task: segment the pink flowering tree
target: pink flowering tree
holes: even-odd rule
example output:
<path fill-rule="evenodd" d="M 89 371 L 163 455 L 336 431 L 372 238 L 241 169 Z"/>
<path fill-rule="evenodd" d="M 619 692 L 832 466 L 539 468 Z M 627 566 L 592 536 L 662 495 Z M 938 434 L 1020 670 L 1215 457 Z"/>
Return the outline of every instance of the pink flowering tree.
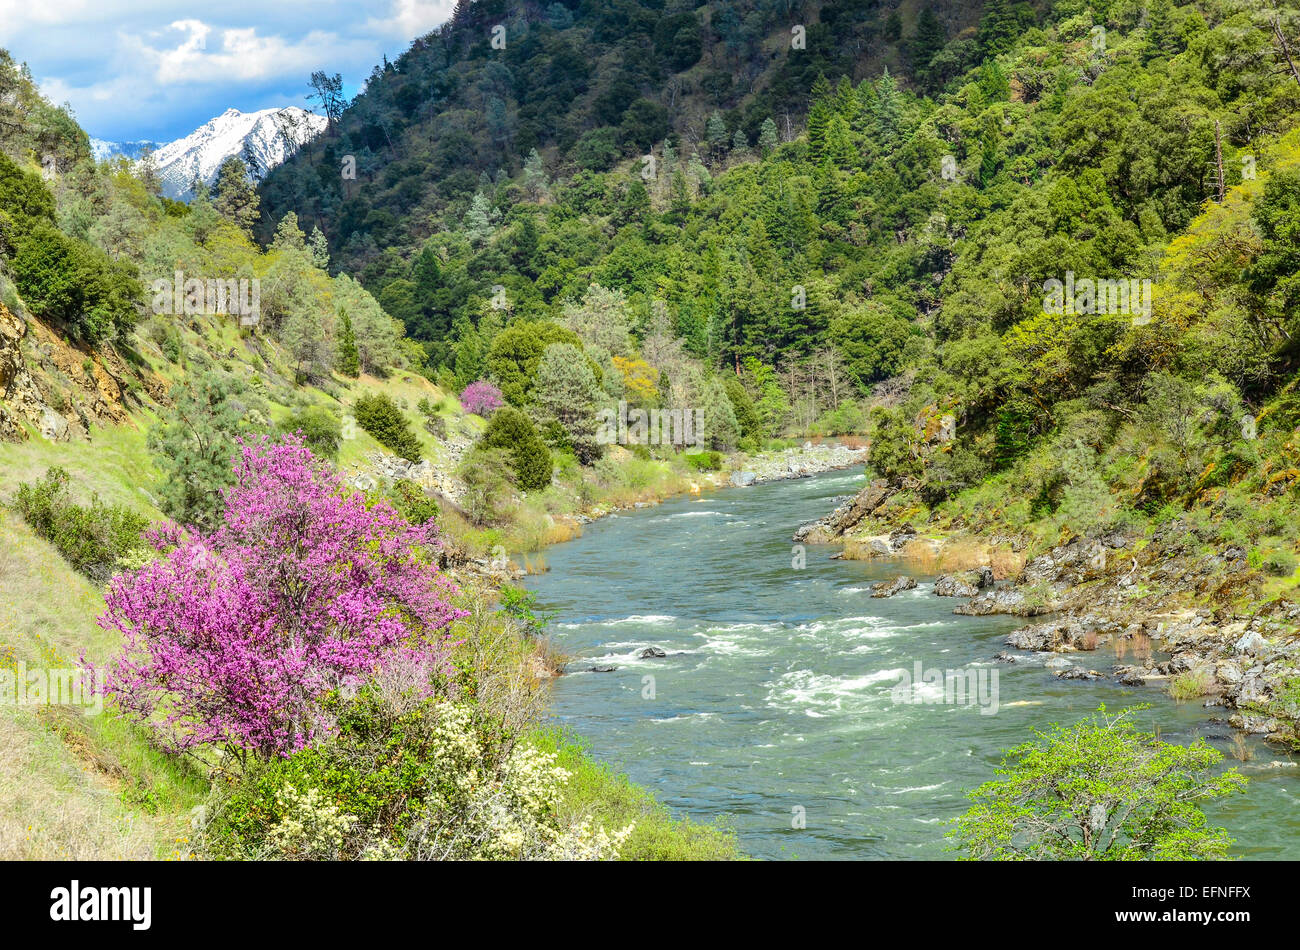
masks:
<path fill-rule="evenodd" d="M 485 418 L 503 406 L 505 401 L 501 392 L 496 386 L 486 380 L 480 380 L 469 384 L 461 394 L 460 399 L 463 408 L 468 412 L 479 415 Z"/>
<path fill-rule="evenodd" d="M 236 484 L 224 491 L 224 523 L 210 535 L 186 535 L 172 525 L 160 526 L 149 538 L 163 554 L 159 560 L 113 580 L 100 625 L 123 634 L 123 651 L 109 667 L 106 690 L 126 712 L 155 726 L 167 748 L 179 751 L 212 742 L 243 756 L 287 755 L 310 744 L 331 728 L 322 701 L 333 690 L 355 688 L 385 668 L 399 666 L 407 678 L 414 671 L 431 692 L 450 671 L 448 627 L 461 614 L 447 602 L 454 587 L 433 566 L 438 543 L 433 525 L 411 526 L 383 501 L 369 506 L 362 495 L 348 492 L 337 474 L 314 457 L 298 436 L 242 442 L 235 463 Z"/>

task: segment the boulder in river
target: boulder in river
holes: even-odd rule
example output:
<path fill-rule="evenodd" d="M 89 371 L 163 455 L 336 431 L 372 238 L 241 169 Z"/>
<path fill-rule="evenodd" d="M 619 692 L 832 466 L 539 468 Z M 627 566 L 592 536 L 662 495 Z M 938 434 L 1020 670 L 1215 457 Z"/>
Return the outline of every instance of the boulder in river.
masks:
<path fill-rule="evenodd" d="M 598 673 L 602 673 L 613 672 L 617 670 L 617 666 L 611 665 L 602 665 L 598 666 L 594 666 L 589 669 L 589 672 Z"/>
<path fill-rule="evenodd" d="M 658 647 L 650 646 L 638 652 L 637 657 L 642 659 L 653 658 L 661 658 L 667 656 L 666 652 Z"/>
<path fill-rule="evenodd" d="M 1090 680 L 1102 678 L 1102 674 L 1098 671 L 1081 667 L 1072 667 L 1068 669 L 1056 670 L 1053 674 L 1058 678 L 1072 680 Z"/>
<path fill-rule="evenodd" d="M 961 597 L 974 597 L 978 592 L 976 585 L 968 580 L 956 575 L 943 575 L 936 579 L 934 586 L 934 593 L 938 596 Z"/>
<path fill-rule="evenodd" d="M 753 471 L 740 471 L 731 473 L 729 481 L 732 486 L 741 487 L 747 487 L 753 485 L 757 477 Z"/>
<path fill-rule="evenodd" d="M 901 576 L 889 581 L 884 581 L 873 584 L 871 596 L 875 598 L 883 598 L 890 597 L 905 590 L 917 588 L 917 580 L 908 576 Z"/>

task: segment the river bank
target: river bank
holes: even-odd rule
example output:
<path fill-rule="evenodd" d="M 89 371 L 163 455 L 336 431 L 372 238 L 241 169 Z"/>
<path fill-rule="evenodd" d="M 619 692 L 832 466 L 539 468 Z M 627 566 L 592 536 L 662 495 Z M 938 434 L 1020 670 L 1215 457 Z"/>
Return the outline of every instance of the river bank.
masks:
<path fill-rule="evenodd" d="M 737 453 L 720 459 L 717 470 L 705 471 L 689 469 L 681 456 L 665 459 L 646 458 L 616 445 L 594 469 L 558 468 L 550 486 L 542 491 L 516 494 L 493 524 L 475 526 L 464 514 L 455 495 L 436 494 L 444 513 L 445 567 L 494 578 L 497 583 L 512 582 L 527 574 L 546 571 L 545 549 L 580 536 L 586 526 L 623 513 L 655 507 L 670 499 L 687 496 L 698 498 L 718 490 L 802 478 L 850 468 L 864 461 L 865 449 L 836 442 L 805 442 L 799 446 L 753 454 Z"/>
<path fill-rule="evenodd" d="M 1034 655 L 1076 655 L 1110 646 L 1116 660 L 1106 672 L 1084 667 L 1067 656 L 1056 662 L 1055 677 L 1064 680 L 1109 678 L 1126 687 L 1159 689 L 1175 699 L 1204 707 L 1210 716 L 1289 750 L 1300 749 L 1300 610 L 1285 580 L 1268 576 L 1241 545 L 1213 545 L 1214 538 L 1179 518 L 1145 531 L 1115 530 L 1059 538 L 1059 542 L 1035 553 L 1036 539 L 1027 531 L 973 532 L 962 526 L 914 526 L 905 507 L 892 506 L 895 490 L 877 479 L 826 517 L 799 527 L 795 542 L 839 544 L 843 558 L 895 563 L 906 571 L 951 571 L 942 586 L 967 599 L 952 611 L 959 615 L 1046 618 L 1008 633 L 996 660 L 1014 664 Z M 997 584 L 980 583 L 979 569 L 987 570 Z"/>

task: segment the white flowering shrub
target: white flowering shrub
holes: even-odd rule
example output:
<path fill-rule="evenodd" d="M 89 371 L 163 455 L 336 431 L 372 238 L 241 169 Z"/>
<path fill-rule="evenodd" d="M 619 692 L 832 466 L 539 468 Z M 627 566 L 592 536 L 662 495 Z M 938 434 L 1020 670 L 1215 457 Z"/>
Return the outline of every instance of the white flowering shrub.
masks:
<path fill-rule="evenodd" d="M 439 790 L 438 807 L 412 843 L 415 857 L 424 859 L 547 860 L 607 860 L 617 858 L 619 848 L 631 833 L 633 825 L 610 835 L 584 821 L 575 827 L 563 827 L 557 816 L 564 786 L 571 774 L 556 764 L 556 756 L 527 745 L 516 745 L 497 768 L 484 767 L 487 763 L 475 754 L 475 732 L 472 711 L 466 707 L 444 704 L 434 734 L 440 740 L 434 756 L 450 780 Z"/>
<path fill-rule="evenodd" d="M 634 825 L 610 833 L 586 820 L 566 820 L 561 807 L 570 773 L 558 764 L 556 755 L 522 742 L 475 704 L 447 699 L 398 698 L 368 687 L 330 711 L 338 723 L 329 741 L 269 764 L 235 784 L 214 810 L 217 817 L 205 830 L 206 849 L 212 856 L 304 859 L 418 860 L 605 860 L 617 858 Z"/>
<path fill-rule="evenodd" d="M 339 807 L 329 803 L 320 789 L 312 788 L 300 793 L 292 784 L 287 784 L 276 794 L 277 803 L 284 816 L 268 833 L 266 843 L 275 855 L 289 859 L 334 859 L 338 857 L 346 837 L 356 822 L 356 817 L 342 813 Z"/>

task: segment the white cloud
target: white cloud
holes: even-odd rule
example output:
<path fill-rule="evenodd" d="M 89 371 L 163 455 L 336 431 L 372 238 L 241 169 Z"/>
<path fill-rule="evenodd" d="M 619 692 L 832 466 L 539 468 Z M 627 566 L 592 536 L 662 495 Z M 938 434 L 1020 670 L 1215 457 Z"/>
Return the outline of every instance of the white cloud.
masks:
<path fill-rule="evenodd" d="M 456 5 L 455 0 L 394 0 L 390 14 L 387 18 L 370 18 L 367 22 L 368 29 L 382 35 L 405 37 L 409 41 L 425 34 L 450 19 Z"/>
<path fill-rule="evenodd" d="M 384 12 L 364 18 L 350 0 L 227 0 L 195 17 L 192 5 L 176 0 L 0 0 L 0 42 L 17 60 L 28 62 L 47 96 L 56 102 L 69 102 L 91 135 L 116 139 L 180 137 L 229 106 L 246 110 L 303 103 L 309 74 L 318 68 L 342 73 L 347 91 L 354 92 L 384 55 L 394 58 L 414 39 L 446 21 L 454 10 L 455 0 L 391 0 Z"/>

